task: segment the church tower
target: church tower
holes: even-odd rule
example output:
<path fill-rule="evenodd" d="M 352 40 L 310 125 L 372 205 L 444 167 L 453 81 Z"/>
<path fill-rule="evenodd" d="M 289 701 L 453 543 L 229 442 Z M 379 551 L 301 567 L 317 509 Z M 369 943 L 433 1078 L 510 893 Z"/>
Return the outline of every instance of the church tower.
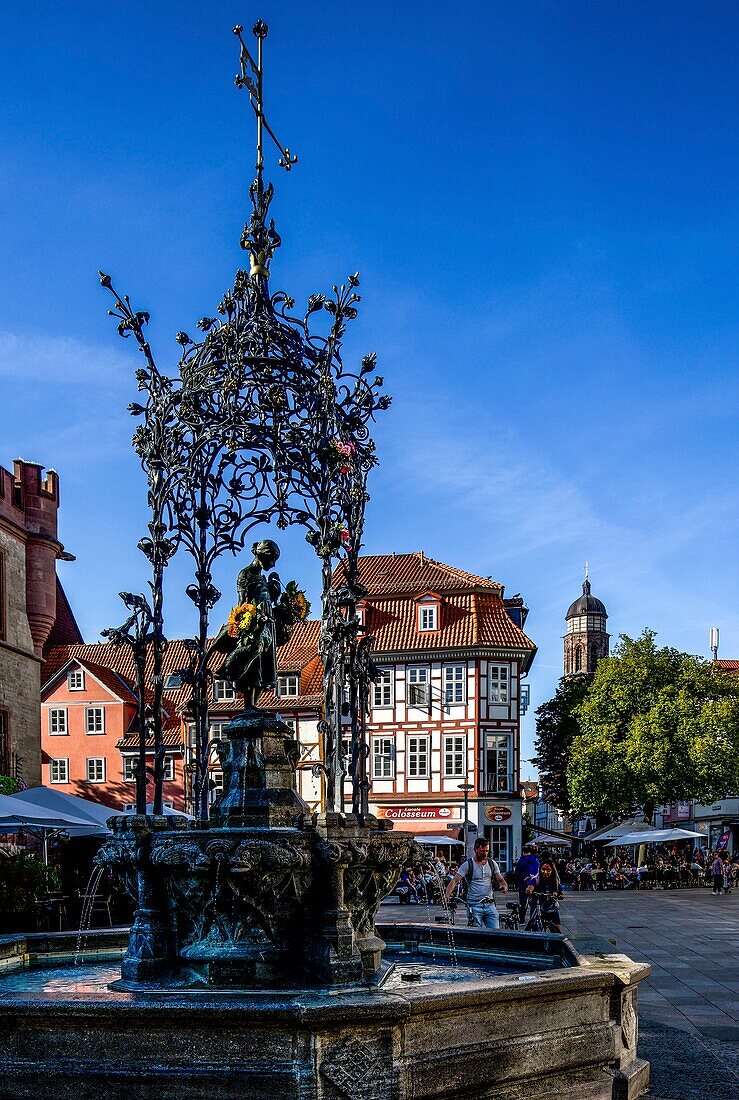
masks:
<path fill-rule="evenodd" d="M 566 614 L 567 631 L 564 637 L 564 676 L 594 672 L 598 661 L 609 654 L 609 635 L 606 631 L 607 612 L 603 603 L 591 594 L 591 587 L 586 566 L 586 575 L 581 596 L 571 604 Z"/>

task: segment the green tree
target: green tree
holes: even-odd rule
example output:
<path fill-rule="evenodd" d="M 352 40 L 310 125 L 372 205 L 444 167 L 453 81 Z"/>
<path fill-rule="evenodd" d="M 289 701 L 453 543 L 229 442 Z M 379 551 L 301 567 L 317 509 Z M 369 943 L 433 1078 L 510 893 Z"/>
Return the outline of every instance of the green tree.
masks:
<path fill-rule="evenodd" d="M 16 793 L 20 790 L 20 786 L 17 780 L 10 776 L 0 775 L 0 794 L 5 795 L 11 795 Z"/>
<path fill-rule="evenodd" d="M 570 814 L 572 807 L 567 776 L 567 770 L 573 741 L 581 732 L 578 714 L 578 709 L 584 699 L 593 676 L 582 673 L 561 679 L 554 697 L 536 709 L 535 757 L 532 762 L 539 770 L 541 784 L 548 801 L 564 812 Z"/>
<path fill-rule="evenodd" d="M 577 713 L 581 731 L 572 741 L 567 780 L 573 808 L 578 812 L 606 811 L 610 815 L 622 815 L 641 807 L 650 821 L 657 806 L 691 798 L 707 803 L 739 789 L 739 680 L 703 659 L 666 647 L 656 648 L 654 632 L 646 630 L 636 640 L 623 635 L 612 657 L 600 662 Z"/>

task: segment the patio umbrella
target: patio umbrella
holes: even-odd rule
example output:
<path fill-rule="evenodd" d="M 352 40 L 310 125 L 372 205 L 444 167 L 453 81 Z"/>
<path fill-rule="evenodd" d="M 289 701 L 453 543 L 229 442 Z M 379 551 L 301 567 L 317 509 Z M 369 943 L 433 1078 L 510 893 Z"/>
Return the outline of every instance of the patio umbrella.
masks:
<path fill-rule="evenodd" d="M 48 839 L 51 834 L 57 832 L 68 832 L 77 835 L 104 835 L 106 830 L 103 826 L 94 822 L 90 819 L 56 810 L 51 810 L 26 801 L 18 795 L 10 796 L 0 795 L 0 831 L 5 833 L 30 832 L 41 837 L 44 863 L 48 862 Z"/>
<path fill-rule="evenodd" d="M 101 827 L 108 833 L 107 820 L 121 811 L 78 796 L 74 796 L 46 786 L 38 786 L 17 793 L 9 797 L 18 800 L 24 804 L 31 804 L 37 808 L 51 812 L 57 812 L 79 819 L 81 823 L 80 830 L 92 824 L 97 829 Z M 88 835 L 83 831 L 74 831 L 71 835 Z"/>
<path fill-rule="evenodd" d="M 679 828 L 672 829 L 656 829 L 634 832 L 621 836 L 609 842 L 604 846 L 608 847 L 620 845 L 659 843 L 675 840 L 703 837 L 702 833 Z"/>

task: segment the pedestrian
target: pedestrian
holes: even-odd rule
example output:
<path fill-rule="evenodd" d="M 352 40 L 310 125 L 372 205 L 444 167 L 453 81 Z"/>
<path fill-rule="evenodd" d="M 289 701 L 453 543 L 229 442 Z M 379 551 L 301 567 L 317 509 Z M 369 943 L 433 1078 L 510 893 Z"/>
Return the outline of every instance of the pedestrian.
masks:
<path fill-rule="evenodd" d="M 449 901 L 454 890 L 459 883 L 466 883 L 467 887 L 466 902 L 472 922 L 475 926 L 495 929 L 499 927 L 498 914 L 493 895 L 496 883 L 504 893 L 508 893 L 508 887 L 498 865 L 489 855 L 489 841 L 483 837 L 477 837 L 474 846 L 474 855 L 463 862 L 453 877 L 446 890 L 446 900 Z"/>
<path fill-rule="evenodd" d="M 534 882 L 539 873 L 540 865 L 540 860 L 537 854 L 536 847 L 533 843 L 528 843 L 523 846 L 521 856 L 516 864 L 515 873 L 515 882 L 518 889 L 519 898 L 520 920 L 523 924 L 526 918 L 527 905 L 529 901 L 528 887 Z"/>
<path fill-rule="evenodd" d="M 731 876 L 732 868 L 727 849 L 723 849 L 721 853 L 722 867 L 722 881 L 723 893 L 727 894 L 731 892 Z"/>
<path fill-rule="evenodd" d="M 713 882 L 712 896 L 720 896 L 723 888 L 724 866 L 721 856 L 717 852 L 711 865 L 711 870 Z"/>
<path fill-rule="evenodd" d="M 534 893 L 538 895 L 541 916 L 543 920 L 552 926 L 552 930 L 561 933 L 561 920 L 558 901 L 563 898 L 560 881 L 556 869 L 550 860 L 544 859 L 541 863 L 538 875 L 535 882 L 531 883 L 527 888 L 527 892 L 531 897 L 532 903 Z"/>

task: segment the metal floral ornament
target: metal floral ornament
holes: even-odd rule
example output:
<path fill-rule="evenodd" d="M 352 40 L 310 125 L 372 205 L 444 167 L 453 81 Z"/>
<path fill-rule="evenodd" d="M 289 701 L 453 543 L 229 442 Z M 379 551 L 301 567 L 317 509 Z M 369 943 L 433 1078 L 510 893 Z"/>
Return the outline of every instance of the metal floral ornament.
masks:
<path fill-rule="evenodd" d="M 279 142 L 263 111 L 263 45 L 268 29 L 260 20 L 252 30 L 257 43 L 256 59 L 247 48 L 240 25 L 233 30 L 240 42 L 240 71 L 235 84 L 247 91 L 257 122 L 256 177 L 250 188 L 251 212 L 240 241 L 249 258 L 249 270 L 240 269 L 215 310 L 198 321 L 199 340 L 178 332 L 179 364 L 170 376 L 158 368 L 145 333 L 151 317 L 115 291 L 110 276 L 100 273 L 100 284 L 112 294 L 119 336 L 136 340 L 144 361 L 135 374 L 142 398 L 128 407 L 139 421 L 132 442 L 147 477 L 151 520 L 139 546 L 151 565 L 150 595 L 137 597 L 142 608 L 111 634 L 111 641 L 132 646 L 140 677 L 150 688 L 155 813 L 161 807 L 164 760 L 162 745 L 162 666 L 167 643 L 164 631 L 164 584 L 167 565 L 181 551 L 193 561 L 193 576 L 185 591 L 197 611 L 197 626 L 186 645 L 191 663 L 179 672 L 192 693 L 187 710 L 196 730 L 193 811 L 208 817 L 208 773 L 213 745 L 209 741 L 210 614 L 221 595 L 213 582 L 213 565 L 222 554 L 240 552 L 254 527 L 274 522 L 278 528 L 301 524 L 321 563 L 321 629 L 319 647 L 324 667 L 324 705 L 321 723 L 327 809 L 343 809 L 347 759 L 341 733 L 350 719 L 349 773 L 353 811 L 366 814 L 368 789 L 365 723 L 373 668 L 369 654 L 371 643 L 359 621 L 356 607 L 365 594 L 357 566 L 363 536 L 368 474 L 378 461 L 370 429 L 376 413 L 390 406 L 372 354 L 353 370 L 344 365 L 342 349 L 347 323 L 357 317 L 359 274 L 352 274 L 329 295 L 311 294 L 302 315 L 295 314 L 295 299 L 269 289 L 270 264 L 281 241 L 269 212 L 275 189 L 263 180 L 265 133 L 279 150 L 279 165 L 288 172 L 298 159 Z M 287 612 L 304 618 L 309 609 L 303 593 L 286 586 Z M 137 813 L 145 813 L 146 789 L 143 779 L 137 786 Z M 248 632 L 248 609 L 242 608 L 233 625 Z"/>

